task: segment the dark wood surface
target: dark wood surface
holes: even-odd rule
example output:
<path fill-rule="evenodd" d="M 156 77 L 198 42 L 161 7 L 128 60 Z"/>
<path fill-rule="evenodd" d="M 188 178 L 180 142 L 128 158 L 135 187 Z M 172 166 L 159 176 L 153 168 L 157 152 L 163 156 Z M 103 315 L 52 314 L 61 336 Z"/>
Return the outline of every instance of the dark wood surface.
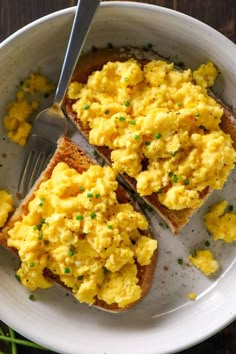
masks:
<path fill-rule="evenodd" d="M 144 2 L 154 4 L 171 8 L 192 16 L 208 24 L 222 33 L 236 43 L 236 0 L 145 0 L 141 1 L 137 0 L 137 2 Z M 60 9 L 76 5 L 77 0 L 0 0 L 0 42 L 8 36 L 20 28 L 36 19 Z M 236 322 L 235 322 L 211 338 L 191 348 L 181 352 L 181 354 L 236 354 Z M 29 354 L 48 353 L 50 352 L 32 349 L 18 347 L 18 354 Z M 8 350 L 0 341 L 0 350 Z M 94 354 L 97 353 L 95 348 Z"/>

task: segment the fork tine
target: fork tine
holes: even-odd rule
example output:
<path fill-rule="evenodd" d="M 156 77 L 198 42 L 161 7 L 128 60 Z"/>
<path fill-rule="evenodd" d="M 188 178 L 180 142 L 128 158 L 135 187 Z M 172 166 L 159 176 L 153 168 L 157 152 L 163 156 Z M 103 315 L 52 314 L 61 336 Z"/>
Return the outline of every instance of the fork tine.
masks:
<path fill-rule="evenodd" d="M 29 178 L 31 175 L 32 170 L 33 166 L 32 161 L 35 160 L 35 150 L 31 150 L 26 156 L 23 164 L 24 168 L 25 169 L 22 169 L 19 181 L 17 188 L 18 193 L 23 196 L 25 195 L 29 179 Z"/>
<path fill-rule="evenodd" d="M 35 181 L 36 181 L 43 169 L 43 165 L 44 166 L 47 159 L 47 157 L 44 152 L 39 152 L 39 154 L 38 154 L 34 165 L 32 169 L 30 177 L 28 183 L 28 190 L 32 187 Z"/>

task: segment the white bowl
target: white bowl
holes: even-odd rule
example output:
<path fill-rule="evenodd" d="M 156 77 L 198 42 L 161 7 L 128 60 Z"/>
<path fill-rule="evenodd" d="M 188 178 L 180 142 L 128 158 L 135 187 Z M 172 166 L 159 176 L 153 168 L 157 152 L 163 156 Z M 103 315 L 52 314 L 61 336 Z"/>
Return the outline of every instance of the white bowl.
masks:
<path fill-rule="evenodd" d="M 1 319 L 28 338 L 61 353 L 76 354 L 118 354 L 122 353 L 137 354 L 151 354 L 175 352 L 195 344 L 214 334 L 236 318 L 235 245 L 224 245 L 220 242 L 215 243 L 211 242 L 213 249 L 220 261 L 222 268 L 220 276 L 214 280 L 207 279 L 195 269 L 177 265 L 177 259 L 182 256 L 186 259 L 192 247 L 203 242 L 209 237 L 203 226 L 202 217 L 208 205 L 224 197 L 234 205 L 235 195 L 233 185 L 235 178 L 234 172 L 222 191 L 214 193 L 179 236 L 174 238 L 168 230 L 162 228 L 156 219 L 156 229 L 159 234 L 160 255 L 153 287 L 146 299 L 132 310 L 120 315 L 108 314 L 78 303 L 61 288 L 55 287 L 46 291 L 37 291 L 35 296 L 38 301 L 32 302 L 28 300 L 28 292 L 15 279 L 14 275 L 18 261 L 4 249 L 0 249 L 0 307 Z M 115 46 L 133 45 L 142 46 L 151 43 L 160 54 L 177 62 L 182 61 L 193 69 L 210 58 L 218 67 L 221 74 L 216 87 L 216 92 L 229 104 L 233 104 L 236 96 L 236 46 L 222 35 L 201 22 L 180 13 L 157 6 L 130 2 L 103 2 L 98 11 L 86 44 L 85 51 L 93 45 L 104 48 L 109 41 Z M 1 44 L 0 68 L 1 86 L 1 103 L 0 112 L 2 117 L 7 103 L 14 96 L 17 84 L 32 71 L 40 70 L 52 79 L 57 81 L 75 9 L 71 8 L 47 16 L 30 24 L 11 36 Z M 6 152 L 7 158 L 0 157 L 1 164 L 0 187 L 9 189 L 14 194 L 21 166 L 23 150 L 7 140 L 1 138 L 0 146 L 1 154 Z M 197 291 L 198 297 L 195 302 L 188 301 L 187 294 L 191 291 Z M 4 137 L 6 133 L 1 127 L 0 136 Z"/>

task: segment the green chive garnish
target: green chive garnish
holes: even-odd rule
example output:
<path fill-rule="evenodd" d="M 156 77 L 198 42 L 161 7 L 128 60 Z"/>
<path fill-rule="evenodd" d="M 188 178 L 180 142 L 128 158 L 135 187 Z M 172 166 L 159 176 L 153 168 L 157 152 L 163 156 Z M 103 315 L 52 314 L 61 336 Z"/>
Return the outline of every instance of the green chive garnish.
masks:
<path fill-rule="evenodd" d="M 177 261 L 179 265 L 183 265 L 183 259 L 181 258 L 180 257 Z"/>
<path fill-rule="evenodd" d="M 83 220 L 84 216 L 83 218 L 83 215 L 78 215 L 74 218 L 77 220 Z"/>
<path fill-rule="evenodd" d="M 182 106 L 182 102 L 178 102 L 177 104 L 179 107 Z"/>
<path fill-rule="evenodd" d="M 127 107 L 129 107 L 130 103 L 131 102 L 127 101 L 123 104 Z"/>
<path fill-rule="evenodd" d="M 176 156 L 177 152 L 178 154 L 178 150 L 177 150 L 173 152 L 172 151 L 172 155 L 173 157 Z"/>
<path fill-rule="evenodd" d="M 189 184 L 189 180 L 187 178 L 184 182 L 185 185 L 188 185 Z"/>
<path fill-rule="evenodd" d="M 84 192 L 85 188 L 84 190 L 84 187 L 81 187 L 79 188 L 81 192 Z"/>
<path fill-rule="evenodd" d="M 113 225 L 108 225 L 109 230 L 110 229 L 113 229 Z"/>
<path fill-rule="evenodd" d="M 110 112 L 111 111 L 107 110 L 104 112 L 106 115 L 110 113 Z"/>
<path fill-rule="evenodd" d="M 69 274 L 70 272 L 70 268 L 65 268 L 64 271 L 65 274 Z"/>
<path fill-rule="evenodd" d="M 104 275 L 107 275 L 109 271 L 108 270 L 105 266 L 103 269 Z"/>
<path fill-rule="evenodd" d="M 200 113 L 196 113 L 195 116 L 195 117 L 199 117 L 200 115 Z"/>
<path fill-rule="evenodd" d="M 172 181 L 175 183 L 178 181 L 178 177 L 175 175 L 173 175 Z"/>
<path fill-rule="evenodd" d="M 136 124 L 136 121 L 132 120 L 131 121 L 130 119 L 129 124 L 134 125 Z"/>
<path fill-rule="evenodd" d="M 229 211 L 232 212 L 234 208 L 234 206 L 233 205 L 229 205 Z"/>
<path fill-rule="evenodd" d="M 83 280 L 83 275 L 81 275 L 76 278 L 79 280 Z"/>
<path fill-rule="evenodd" d="M 29 296 L 29 300 L 34 301 L 35 301 L 35 298 L 33 294 L 30 294 Z"/>
<path fill-rule="evenodd" d="M 74 256 L 74 248 L 70 248 L 69 253 L 70 256 Z"/>
<path fill-rule="evenodd" d="M 170 171 L 168 174 L 168 177 L 172 177 L 173 175 L 172 171 L 171 173 Z"/>
<path fill-rule="evenodd" d="M 201 129 L 205 131 L 206 129 L 204 125 L 200 125 L 199 128 L 200 129 Z"/>
<path fill-rule="evenodd" d="M 209 240 L 205 241 L 205 246 L 208 247 L 210 246 L 210 242 L 208 241 Z"/>
<path fill-rule="evenodd" d="M 92 212 L 90 215 L 91 219 L 97 218 L 96 217 L 96 213 Z"/>
<path fill-rule="evenodd" d="M 151 142 L 150 141 L 146 141 L 145 144 L 146 146 L 150 146 Z"/>
<path fill-rule="evenodd" d="M 160 139 L 162 135 L 160 133 L 156 133 L 158 134 L 155 134 L 155 137 L 156 139 Z"/>
<path fill-rule="evenodd" d="M 136 140 L 140 139 L 140 136 L 139 135 L 135 135 L 134 138 Z"/>
<path fill-rule="evenodd" d="M 34 267 L 35 265 L 35 264 L 32 260 L 29 264 L 30 267 Z"/>
<path fill-rule="evenodd" d="M 101 197 L 100 193 L 98 193 L 95 195 L 96 199 L 97 199 Z"/>
<path fill-rule="evenodd" d="M 90 107 L 89 103 L 88 105 L 87 103 L 84 107 L 85 110 L 88 110 Z"/>
<path fill-rule="evenodd" d="M 93 196 L 93 194 L 94 193 L 91 192 L 87 193 L 87 197 L 90 198 L 94 197 Z"/>
<path fill-rule="evenodd" d="M 126 119 L 126 118 L 122 116 L 120 117 L 119 118 L 120 121 L 125 121 Z"/>

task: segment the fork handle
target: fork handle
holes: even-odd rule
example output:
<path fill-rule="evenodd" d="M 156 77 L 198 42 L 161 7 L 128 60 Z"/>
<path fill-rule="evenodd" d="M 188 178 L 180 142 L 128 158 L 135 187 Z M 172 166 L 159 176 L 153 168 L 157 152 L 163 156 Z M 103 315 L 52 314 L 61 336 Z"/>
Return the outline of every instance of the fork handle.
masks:
<path fill-rule="evenodd" d="M 92 23 L 93 18 L 101 0 L 78 0 L 78 2 L 69 40 L 60 76 L 55 95 L 54 100 L 54 106 L 62 107 L 61 106 L 68 86 L 70 81 L 78 59 L 82 50 L 84 44 L 88 33 Z"/>

